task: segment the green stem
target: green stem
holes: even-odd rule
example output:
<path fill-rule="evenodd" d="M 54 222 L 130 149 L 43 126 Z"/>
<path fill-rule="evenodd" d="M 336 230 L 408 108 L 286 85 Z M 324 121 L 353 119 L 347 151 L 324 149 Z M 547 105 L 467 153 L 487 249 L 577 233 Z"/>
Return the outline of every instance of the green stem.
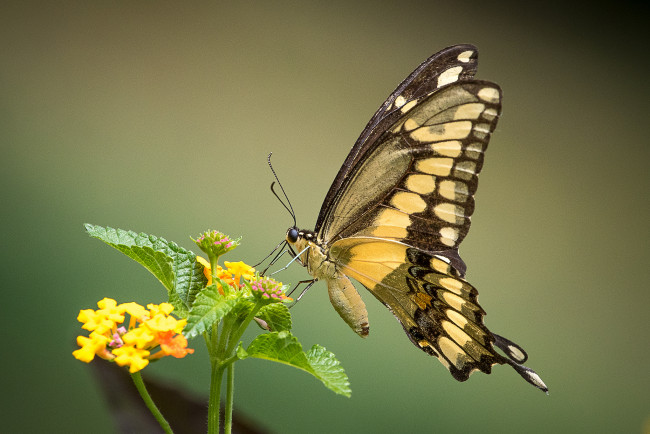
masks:
<path fill-rule="evenodd" d="M 165 419 L 151 398 L 146 388 L 140 372 L 139 371 L 130 375 L 137 389 L 145 404 L 154 417 L 158 422 L 162 428 L 165 433 L 173 433 L 173 432 L 169 424 Z"/>
<path fill-rule="evenodd" d="M 211 340 L 212 338 L 212 334 L 207 332 L 204 332 L 203 335 L 206 345 L 207 350 L 208 349 L 210 355 L 212 352 L 212 344 Z"/>
<path fill-rule="evenodd" d="M 230 356 L 230 352 L 226 352 L 226 345 L 229 341 L 233 322 L 229 315 L 226 315 L 222 322 L 222 327 L 221 338 L 219 339 L 218 346 L 216 346 L 216 353 L 217 357 L 220 362 L 224 360 L 225 358 Z"/>
<path fill-rule="evenodd" d="M 228 367 L 231 364 L 240 359 L 239 358 L 236 354 L 231 357 L 223 361 L 221 364 L 224 368 Z"/>
<path fill-rule="evenodd" d="M 234 364 L 230 363 L 227 368 L 227 382 L 226 403 L 224 415 L 224 434 L 231 434 L 232 428 L 232 415 L 233 409 L 234 387 Z"/>
<path fill-rule="evenodd" d="M 214 360 L 212 363 L 211 382 L 208 415 L 208 434 L 219 434 L 220 416 L 220 392 L 224 369 L 220 363 Z"/>
<path fill-rule="evenodd" d="M 217 349 L 222 345 L 223 336 L 223 324 L 218 322 L 213 324 L 211 335 L 211 346 L 209 347 L 210 353 L 210 358 L 213 363 L 219 362 L 221 355 Z M 221 336 L 221 339 L 219 331 L 220 327 L 222 331 Z"/>
<path fill-rule="evenodd" d="M 263 302 L 258 302 L 251 311 L 244 321 L 241 322 L 238 329 L 229 337 L 229 344 L 226 350 L 225 354 L 230 355 L 235 349 L 240 339 L 250 323 L 252 321 L 263 305 Z"/>
<path fill-rule="evenodd" d="M 210 260 L 211 271 L 212 283 L 218 285 L 217 274 L 218 266 L 218 262 L 219 256 L 214 256 L 209 252 L 208 251 L 209 262 Z"/>

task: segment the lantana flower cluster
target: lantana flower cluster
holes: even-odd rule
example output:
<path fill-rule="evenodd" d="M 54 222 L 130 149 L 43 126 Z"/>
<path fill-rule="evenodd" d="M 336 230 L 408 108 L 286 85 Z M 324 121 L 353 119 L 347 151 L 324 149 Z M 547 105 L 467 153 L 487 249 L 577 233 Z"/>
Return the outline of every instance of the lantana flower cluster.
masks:
<path fill-rule="evenodd" d="M 202 234 L 194 241 L 203 251 L 211 255 L 218 257 L 236 248 L 240 243 L 240 239 L 232 239 L 228 236 L 218 231 L 214 230 Z"/>
<path fill-rule="evenodd" d="M 96 355 L 104 359 L 112 361 L 121 366 L 128 366 L 131 373 L 139 371 L 149 364 L 149 362 L 167 356 L 181 358 L 195 351 L 187 347 L 187 341 L 181 333 L 186 324 L 186 319 L 178 320 L 170 315 L 174 308 L 170 303 L 148 304 L 146 308 L 134 302 L 119 304 L 113 299 L 105 298 L 97 303 L 99 310 L 87 309 L 81 310 L 77 318 L 83 324 L 82 328 L 91 332 L 89 336 L 78 336 L 77 343 L 81 348 L 73 352 L 75 358 L 87 363 L 93 360 Z"/>
<path fill-rule="evenodd" d="M 240 289 L 243 285 L 241 278 L 249 281 L 255 277 L 255 269 L 242 261 L 234 262 L 224 261 L 225 269 L 219 265 L 217 265 L 217 277 L 225 282 L 234 289 Z M 208 281 L 207 286 L 212 285 L 212 276 L 210 263 L 204 257 L 197 256 L 197 260 L 204 268 L 203 272 Z"/>
<path fill-rule="evenodd" d="M 278 282 L 271 278 L 263 277 L 264 278 L 259 278 L 251 282 L 251 290 L 254 297 L 272 302 L 290 302 L 294 300 L 287 296 L 284 291 L 284 287 L 281 282 Z"/>
<path fill-rule="evenodd" d="M 282 283 L 270 278 L 257 276 L 254 268 L 241 261 L 237 262 L 224 261 L 225 269 L 217 264 L 217 277 L 225 282 L 233 289 L 241 289 L 246 286 L 241 280 L 242 278 L 249 283 L 252 295 L 259 299 L 268 300 L 272 302 L 290 302 L 294 300 L 286 295 Z M 197 256 L 197 260 L 204 268 L 204 274 L 208 280 L 207 286 L 212 285 L 212 276 L 210 263 L 204 258 Z M 220 287 L 219 291 L 223 296 L 223 292 Z"/>

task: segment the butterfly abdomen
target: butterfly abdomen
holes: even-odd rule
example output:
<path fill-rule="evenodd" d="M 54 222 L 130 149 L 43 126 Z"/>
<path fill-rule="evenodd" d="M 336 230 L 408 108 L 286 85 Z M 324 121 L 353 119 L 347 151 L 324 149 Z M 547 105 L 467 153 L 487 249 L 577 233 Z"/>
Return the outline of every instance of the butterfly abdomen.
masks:
<path fill-rule="evenodd" d="M 330 300 L 332 305 L 346 323 L 361 337 L 367 337 L 369 333 L 369 327 L 368 316 L 365 304 L 360 295 L 348 277 L 338 271 L 335 276 L 327 279 L 327 283 Z"/>

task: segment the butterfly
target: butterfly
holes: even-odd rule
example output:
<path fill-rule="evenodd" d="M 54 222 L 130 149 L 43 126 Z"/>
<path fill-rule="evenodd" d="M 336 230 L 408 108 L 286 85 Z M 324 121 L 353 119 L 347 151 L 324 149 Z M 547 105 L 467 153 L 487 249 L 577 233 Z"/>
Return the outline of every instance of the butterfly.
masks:
<path fill-rule="evenodd" d="M 287 230 L 286 239 L 294 255 L 314 279 L 326 281 L 331 303 L 344 321 L 362 338 L 370 333 L 366 306 L 350 279 L 360 283 L 393 313 L 414 345 L 426 353 L 438 358 L 456 380 L 465 381 L 475 370 L 489 374 L 494 364 L 509 364 L 528 382 L 545 392 L 549 390 L 536 372 L 522 365 L 527 359 L 527 353 L 517 344 L 490 331 L 483 322 L 484 311 L 479 304 L 477 289 L 464 279 L 466 267 L 458 252 L 459 245 L 468 233 L 478 179 L 487 145 L 501 112 L 502 91 L 496 83 L 474 79 L 478 56 L 476 47 L 465 44 L 449 47 L 431 56 L 413 71 L 384 102 L 370 120 L 344 162 L 325 198 L 314 231 L 298 229 L 295 225 Z"/>

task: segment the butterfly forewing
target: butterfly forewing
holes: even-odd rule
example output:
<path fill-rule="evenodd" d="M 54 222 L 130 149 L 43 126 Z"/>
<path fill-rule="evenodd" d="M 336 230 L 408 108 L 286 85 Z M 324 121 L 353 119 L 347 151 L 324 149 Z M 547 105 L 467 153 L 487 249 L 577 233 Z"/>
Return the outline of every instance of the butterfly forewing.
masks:
<path fill-rule="evenodd" d="M 400 118 L 378 141 L 378 146 L 368 152 L 360 163 L 352 169 L 346 187 L 339 192 L 320 234 L 321 238 L 326 244 L 341 238 L 365 236 L 396 240 L 428 252 L 440 252 L 456 249 L 469 230 L 471 216 L 474 210 L 474 196 L 478 183 L 478 175 L 482 167 L 484 152 L 501 110 L 501 93 L 498 85 L 489 82 L 472 80 L 453 83 L 439 90 L 420 102 Z"/>
<path fill-rule="evenodd" d="M 338 192 L 347 182 L 351 171 L 370 149 L 377 145 L 377 139 L 387 130 L 407 111 L 438 88 L 459 80 L 465 80 L 473 77 L 477 70 L 478 54 L 475 46 L 467 44 L 462 44 L 447 48 L 433 55 L 416 68 L 391 94 L 375 113 L 366 126 L 343 164 L 324 201 L 314 230 L 318 232 L 325 220 L 328 212 L 331 208 L 331 204 Z"/>

